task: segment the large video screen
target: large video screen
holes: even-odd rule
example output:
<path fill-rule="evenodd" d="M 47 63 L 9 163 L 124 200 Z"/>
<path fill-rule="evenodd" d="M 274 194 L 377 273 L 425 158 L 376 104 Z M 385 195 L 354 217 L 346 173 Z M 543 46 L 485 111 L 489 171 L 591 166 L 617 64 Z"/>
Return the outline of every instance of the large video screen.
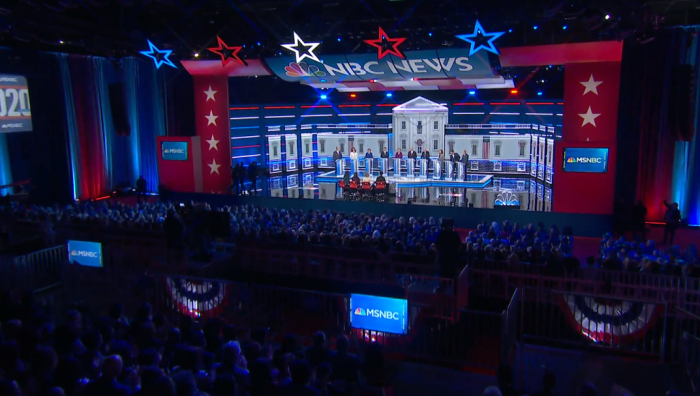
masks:
<path fill-rule="evenodd" d="M 565 148 L 564 153 L 563 170 L 567 172 L 594 173 L 606 173 L 608 168 L 608 158 L 609 148 Z"/>
<path fill-rule="evenodd" d="M 101 243 L 69 240 L 68 245 L 69 259 L 72 264 L 75 264 L 92 267 L 103 267 L 102 254 L 102 248 Z"/>
<path fill-rule="evenodd" d="M 21 132 L 32 131 L 31 107 L 27 82 L 26 78 L 22 76 L 8 75 L 4 75 L 0 74 L 0 133 Z"/>
<path fill-rule="evenodd" d="M 353 328 L 398 334 L 407 334 L 408 328 L 408 305 L 407 300 L 357 294 L 352 294 L 350 300 L 350 321 Z"/>
<path fill-rule="evenodd" d="M 162 144 L 162 160 L 184 161 L 188 161 L 188 142 L 183 142 L 163 141 Z"/>

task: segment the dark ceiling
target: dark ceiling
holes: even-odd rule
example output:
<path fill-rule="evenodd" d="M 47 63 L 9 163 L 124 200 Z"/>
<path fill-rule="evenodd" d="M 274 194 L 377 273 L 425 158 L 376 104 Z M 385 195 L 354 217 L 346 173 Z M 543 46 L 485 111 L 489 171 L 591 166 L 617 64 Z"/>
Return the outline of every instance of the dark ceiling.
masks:
<path fill-rule="evenodd" d="M 373 48 L 363 43 L 363 39 L 376 38 L 378 26 L 382 26 L 390 36 L 409 37 L 402 46 L 404 50 L 468 45 L 453 36 L 472 32 L 475 21 L 479 20 L 487 31 L 508 31 L 497 43 L 499 47 L 582 41 L 626 39 L 643 42 L 653 38 L 655 31 L 665 27 L 700 23 L 699 0 L 664 0 L 658 1 L 624 0 L 395 0 L 299 0 L 293 1 L 239 0 L 0 0 L 0 46 L 117 57 L 131 55 L 146 48 L 146 38 L 159 47 L 173 50 L 177 59 L 190 59 L 197 53 L 207 56 L 203 48 L 214 45 L 217 34 L 230 45 L 245 45 L 244 56 L 274 56 L 282 50 L 278 44 L 292 42 L 292 32 L 296 31 L 306 41 L 322 41 L 319 53 L 371 52 Z"/>

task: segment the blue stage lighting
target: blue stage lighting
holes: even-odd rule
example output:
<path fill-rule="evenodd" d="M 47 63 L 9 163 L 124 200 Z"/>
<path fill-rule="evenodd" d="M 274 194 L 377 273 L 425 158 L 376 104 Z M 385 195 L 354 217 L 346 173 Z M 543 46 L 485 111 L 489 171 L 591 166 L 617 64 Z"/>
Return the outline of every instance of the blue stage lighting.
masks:
<path fill-rule="evenodd" d="M 542 96 L 543 93 L 542 92 L 538 92 L 537 94 L 538 96 Z"/>
<path fill-rule="evenodd" d="M 260 46 L 261 45 L 260 42 L 257 42 L 257 45 Z"/>
<path fill-rule="evenodd" d="M 428 34 L 431 38 L 433 33 L 431 32 L 430 32 Z"/>
<path fill-rule="evenodd" d="M 321 83 L 324 83 L 328 80 L 323 79 L 320 80 Z"/>
<path fill-rule="evenodd" d="M 324 100 L 327 99 L 327 95 L 322 95 L 321 94 L 320 99 Z"/>
<path fill-rule="evenodd" d="M 563 30 L 566 30 L 568 26 L 566 25 L 564 25 L 563 28 Z"/>
<path fill-rule="evenodd" d="M 539 29 L 538 28 L 538 26 L 536 25 L 532 28 L 535 30 Z"/>
<path fill-rule="evenodd" d="M 340 36 L 339 38 L 338 36 L 337 41 L 340 42 L 341 40 Z"/>
<path fill-rule="evenodd" d="M 476 91 L 472 90 L 470 90 L 469 93 L 469 95 L 475 95 L 476 93 Z"/>
<path fill-rule="evenodd" d="M 392 93 L 388 93 L 387 92 L 386 97 L 391 97 L 394 95 Z"/>
<path fill-rule="evenodd" d="M 510 29 L 508 31 L 509 33 L 513 33 L 511 32 L 514 30 Z"/>

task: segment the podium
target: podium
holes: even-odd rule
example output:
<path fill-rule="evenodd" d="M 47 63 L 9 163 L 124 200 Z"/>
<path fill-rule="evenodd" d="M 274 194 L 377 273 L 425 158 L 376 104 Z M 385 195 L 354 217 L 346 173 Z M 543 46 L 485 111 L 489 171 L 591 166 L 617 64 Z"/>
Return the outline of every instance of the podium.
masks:
<path fill-rule="evenodd" d="M 412 158 L 408 158 L 407 160 L 406 158 L 407 177 L 411 177 L 411 178 L 415 176 L 415 160 Z"/>
<path fill-rule="evenodd" d="M 374 167 L 374 158 L 365 158 L 364 161 L 365 169 L 365 173 L 371 175 L 372 175 Z"/>
<path fill-rule="evenodd" d="M 441 178 L 442 170 L 442 163 L 443 162 L 438 159 L 432 159 L 433 163 L 433 179 L 438 180 L 442 179 Z"/>
<path fill-rule="evenodd" d="M 456 179 L 460 181 L 466 180 L 465 179 L 465 164 L 461 162 L 458 162 L 457 165 L 457 174 Z"/>
<path fill-rule="evenodd" d="M 396 177 L 400 177 L 401 175 L 401 165 L 402 159 L 398 158 L 394 158 L 393 160 L 394 168 L 394 176 Z"/>
<path fill-rule="evenodd" d="M 419 159 L 419 176 L 423 178 L 427 178 L 428 166 L 428 160 L 426 159 Z"/>
<path fill-rule="evenodd" d="M 445 166 L 445 180 L 453 180 L 454 163 L 450 161 L 446 161 Z"/>
<path fill-rule="evenodd" d="M 351 166 L 351 175 L 359 174 L 359 159 L 352 159 L 350 160 Z"/>
<path fill-rule="evenodd" d="M 335 161 L 336 163 L 336 176 L 344 176 L 345 170 L 345 163 L 344 159 L 339 159 Z"/>
<path fill-rule="evenodd" d="M 387 176 L 389 175 L 389 163 L 388 158 L 379 158 L 378 161 L 379 168 L 382 173 Z"/>

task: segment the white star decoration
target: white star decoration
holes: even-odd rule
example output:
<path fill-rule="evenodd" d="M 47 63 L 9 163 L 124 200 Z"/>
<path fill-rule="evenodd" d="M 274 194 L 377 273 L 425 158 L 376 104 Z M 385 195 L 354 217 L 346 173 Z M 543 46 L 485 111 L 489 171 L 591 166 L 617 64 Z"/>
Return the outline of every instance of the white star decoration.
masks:
<path fill-rule="evenodd" d="M 218 145 L 219 141 L 215 139 L 214 135 L 212 135 L 211 139 L 206 141 L 209 145 L 209 150 L 214 149 L 218 151 Z"/>
<path fill-rule="evenodd" d="M 210 168 L 210 174 L 216 173 L 219 174 L 219 169 L 221 166 L 221 165 L 216 163 L 215 159 L 214 158 L 212 164 L 208 164 L 208 165 Z"/>
<path fill-rule="evenodd" d="M 210 114 L 204 116 L 207 118 L 208 122 L 207 126 L 212 125 L 217 126 L 216 122 L 216 118 L 217 120 L 218 116 L 214 115 L 212 110 L 210 110 Z"/>
<path fill-rule="evenodd" d="M 204 91 L 203 91 L 206 95 L 207 97 L 206 101 L 209 101 L 210 99 L 216 102 L 215 95 L 218 91 L 216 91 L 212 90 L 212 88 L 210 84 L 208 90 Z"/>
<path fill-rule="evenodd" d="M 587 113 L 581 114 L 578 115 L 583 118 L 583 120 L 582 127 L 588 124 L 590 124 L 596 127 L 596 123 L 595 120 L 599 115 L 600 117 L 600 113 L 592 113 L 591 107 L 589 105 Z"/>
<path fill-rule="evenodd" d="M 281 46 L 295 53 L 296 61 L 298 63 L 302 61 L 305 58 L 321 63 L 317 56 L 313 52 L 321 43 L 305 43 L 294 31 L 294 44 L 282 44 Z M 302 47 L 303 49 L 301 52 L 298 47 Z"/>
<path fill-rule="evenodd" d="M 602 81 L 595 81 L 593 76 L 591 73 L 589 80 L 585 82 L 580 82 L 585 88 L 583 95 L 585 95 L 590 92 L 594 93 L 594 94 L 598 95 L 597 87 L 604 82 Z"/>

